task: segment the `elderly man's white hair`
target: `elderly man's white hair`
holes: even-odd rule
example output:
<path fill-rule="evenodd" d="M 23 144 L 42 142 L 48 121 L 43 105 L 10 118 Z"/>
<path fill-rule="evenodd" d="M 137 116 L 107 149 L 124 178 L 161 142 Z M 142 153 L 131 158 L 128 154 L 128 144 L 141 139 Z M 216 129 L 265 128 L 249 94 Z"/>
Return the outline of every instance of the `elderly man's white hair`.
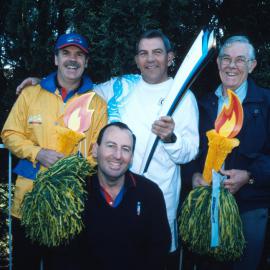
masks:
<path fill-rule="evenodd" d="M 251 43 L 249 39 L 245 36 L 240 36 L 235 35 L 237 36 L 232 36 L 226 40 L 225 41 L 221 47 L 219 51 L 219 57 L 222 57 L 224 54 L 224 50 L 225 48 L 230 46 L 234 43 L 240 42 L 238 43 L 248 44 L 249 48 L 249 59 L 251 60 L 255 60 L 256 56 L 255 50 L 253 45 Z"/>

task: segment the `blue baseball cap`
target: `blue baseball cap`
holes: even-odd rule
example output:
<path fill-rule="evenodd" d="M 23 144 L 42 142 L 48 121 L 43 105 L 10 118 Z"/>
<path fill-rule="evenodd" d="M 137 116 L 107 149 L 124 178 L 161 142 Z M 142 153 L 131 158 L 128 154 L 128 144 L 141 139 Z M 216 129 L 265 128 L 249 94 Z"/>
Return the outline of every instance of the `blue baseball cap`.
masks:
<path fill-rule="evenodd" d="M 87 41 L 84 37 L 79 34 L 75 33 L 70 33 L 68 34 L 64 34 L 59 37 L 55 45 L 55 51 L 56 51 L 65 47 L 70 46 L 75 46 L 79 48 L 87 54 L 89 53 L 89 45 Z"/>

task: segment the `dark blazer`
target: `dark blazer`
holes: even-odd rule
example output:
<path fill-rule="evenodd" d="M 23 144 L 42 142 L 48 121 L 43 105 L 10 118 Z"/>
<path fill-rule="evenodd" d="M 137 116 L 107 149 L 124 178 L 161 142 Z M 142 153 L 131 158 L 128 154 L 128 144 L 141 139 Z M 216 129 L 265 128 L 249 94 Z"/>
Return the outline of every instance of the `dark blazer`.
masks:
<path fill-rule="evenodd" d="M 52 249 L 53 256 L 46 269 L 55 270 L 108 270 L 160 270 L 164 269 L 167 256 L 169 252 L 171 241 L 171 234 L 166 212 L 166 207 L 162 192 L 158 186 L 153 182 L 139 175 L 134 174 L 128 171 L 125 175 L 125 191 L 122 199 L 119 205 L 114 208 L 108 205 L 101 193 L 97 174 L 90 177 L 87 182 L 88 197 L 83 215 L 84 229 L 80 234 L 69 242 L 69 245 L 65 245 Z"/>
<path fill-rule="evenodd" d="M 246 184 L 234 195 L 241 211 L 245 211 L 258 208 L 270 206 L 270 91 L 256 85 L 252 79 L 248 79 L 248 86 L 247 95 L 243 102 L 244 118 L 243 126 L 237 137 L 240 141 L 240 145 L 233 149 L 232 153 L 228 155 L 225 161 L 225 169 L 234 169 L 249 170 L 256 182 L 252 185 Z M 218 104 L 218 99 L 214 92 L 201 97 L 198 101 L 200 116 L 199 124 L 200 140 L 200 151 L 196 160 L 188 164 L 182 168 L 184 182 L 191 182 L 191 177 L 194 172 L 202 172 L 208 148 L 207 142 L 206 132 L 214 128 L 214 123 L 217 116 Z"/>
<path fill-rule="evenodd" d="M 84 216 L 86 248 L 85 247 L 87 261 L 85 269 L 89 269 L 102 270 L 110 269 L 113 270 L 158 270 L 164 269 L 166 257 L 169 251 L 171 240 L 171 235 L 166 213 L 165 203 L 162 192 L 158 186 L 153 182 L 141 176 L 128 171 L 125 175 L 125 186 L 126 190 L 122 200 L 118 206 L 114 208 L 108 205 L 101 193 L 97 175 L 92 176 L 89 180 L 89 194 Z"/>

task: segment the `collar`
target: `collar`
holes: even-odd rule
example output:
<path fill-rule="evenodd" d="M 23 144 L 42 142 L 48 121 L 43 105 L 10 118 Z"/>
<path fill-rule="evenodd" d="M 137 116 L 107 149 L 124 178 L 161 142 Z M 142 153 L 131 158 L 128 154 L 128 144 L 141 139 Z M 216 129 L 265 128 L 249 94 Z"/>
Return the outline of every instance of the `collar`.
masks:
<path fill-rule="evenodd" d="M 59 91 L 63 101 L 66 102 L 72 97 L 76 94 L 82 85 L 83 81 L 81 80 L 79 85 L 80 86 L 75 89 L 70 91 L 67 90 L 69 89 L 64 88 L 60 85 L 58 81 L 57 76 L 54 77 L 55 80 L 55 84 L 58 90 Z"/>
<path fill-rule="evenodd" d="M 163 88 L 167 89 L 165 90 L 170 89 L 171 85 L 173 82 L 173 78 L 170 77 L 169 76 L 167 80 L 160 83 L 154 84 L 146 83 L 148 82 L 144 81 L 143 77 L 141 75 L 141 83 L 143 87 L 150 90 L 151 91 L 155 91 L 157 89 L 165 89 Z"/>
<path fill-rule="evenodd" d="M 220 85 L 215 92 L 215 94 L 218 98 L 218 108 L 217 113 L 218 115 L 221 111 L 224 105 L 228 105 L 229 103 L 229 98 L 228 96 L 224 96 L 223 93 L 222 85 Z M 234 91 L 234 92 L 238 97 L 242 105 L 244 99 L 245 99 L 247 92 L 247 81 L 245 81 L 235 90 Z"/>
<path fill-rule="evenodd" d="M 108 205 L 114 208 L 118 206 L 121 202 L 123 198 L 125 193 L 131 188 L 136 187 L 136 180 L 134 175 L 129 171 L 128 170 L 125 174 L 125 179 L 124 184 L 121 188 L 118 194 L 114 200 L 111 197 L 107 191 L 99 184 L 98 175 L 96 174 L 92 176 L 90 181 L 92 181 L 93 188 L 97 191 L 95 192 L 100 192 L 101 195 Z"/>
<path fill-rule="evenodd" d="M 247 82 L 248 81 L 244 81 L 234 92 L 238 97 L 241 102 L 242 103 L 245 98 L 247 94 L 248 85 Z M 219 86 L 215 92 L 215 95 L 219 98 L 217 99 L 221 99 L 221 100 L 225 101 L 229 98 L 223 96 L 222 92 L 223 88 L 222 90 L 222 85 L 219 85 Z"/>
<path fill-rule="evenodd" d="M 101 186 L 100 187 L 100 192 L 103 197 L 109 206 L 113 207 L 114 208 L 118 206 L 121 202 L 123 198 L 124 194 L 126 191 L 126 189 L 124 185 L 123 185 L 114 200 L 113 199 L 107 191 Z"/>
<path fill-rule="evenodd" d="M 205 95 L 202 96 L 198 101 L 198 103 L 210 116 L 213 122 L 215 121 L 217 113 L 219 103 L 219 99 L 217 93 L 218 89 L 214 92 L 210 92 Z M 260 103 L 264 102 L 264 98 L 263 95 L 264 91 L 259 91 L 263 89 L 262 88 L 256 85 L 252 78 L 248 78 L 247 83 L 247 91 L 245 99 L 243 101 L 243 105 L 249 103 Z M 245 106 L 242 107 L 245 108 Z"/>
<path fill-rule="evenodd" d="M 52 73 L 43 79 L 41 80 L 40 84 L 42 88 L 52 93 L 55 93 L 56 90 L 60 88 L 59 87 L 56 82 L 57 82 L 56 76 L 58 72 L 54 72 Z M 93 84 L 89 76 L 83 74 L 81 83 L 80 85 L 76 92 L 76 93 L 81 94 L 88 92 L 88 91 L 93 89 Z"/>

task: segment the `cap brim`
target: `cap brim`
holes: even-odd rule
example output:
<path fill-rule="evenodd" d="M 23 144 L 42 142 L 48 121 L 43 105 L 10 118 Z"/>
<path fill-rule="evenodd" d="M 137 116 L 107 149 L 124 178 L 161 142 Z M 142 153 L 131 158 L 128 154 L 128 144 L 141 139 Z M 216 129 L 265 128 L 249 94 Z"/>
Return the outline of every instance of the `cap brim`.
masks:
<path fill-rule="evenodd" d="M 60 49 L 70 46 L 75 46 L 79 48 L 87 54 L 90 52 L 87 50 L 87 49 L 76 43 L 67 43 L 69 44 L 65 44 L 58 47 L 58 49 Z"/>

